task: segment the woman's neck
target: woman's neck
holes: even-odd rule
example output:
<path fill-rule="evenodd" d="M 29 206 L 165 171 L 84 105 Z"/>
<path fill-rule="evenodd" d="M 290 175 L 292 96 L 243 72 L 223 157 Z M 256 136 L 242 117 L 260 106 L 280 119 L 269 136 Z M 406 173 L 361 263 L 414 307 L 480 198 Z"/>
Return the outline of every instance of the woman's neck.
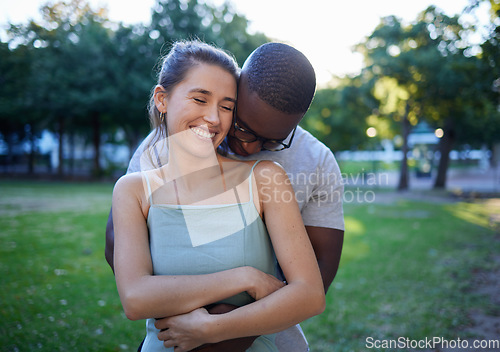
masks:
<path fill-rule="evenodd" d="M 191 198 L 204 194 L 203 198 L 207 197 L 206 193 L 215 194 L 225 191 L 222 164 L 219 156 L 215 150 L 202 156 L 194 155 L 183 150 L 178 150 L 170 144 L 168 162 L 164 167 L 164 172 L 166 177 L 174 182 L 180 198 L 187 195 Z"/>

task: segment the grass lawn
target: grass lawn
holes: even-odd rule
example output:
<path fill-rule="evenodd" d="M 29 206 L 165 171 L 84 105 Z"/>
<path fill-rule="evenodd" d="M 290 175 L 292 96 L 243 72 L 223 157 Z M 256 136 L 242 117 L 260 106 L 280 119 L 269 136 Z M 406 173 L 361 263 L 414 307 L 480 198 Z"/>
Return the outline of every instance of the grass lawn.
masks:
<path fill-rule="evenodd" d="M 134 322 L 128 321 L 123 314 L 112 272 L 104 258 L 104 233 L 111 202 L 112 184 L 80 184 L 0 182 L 0 283 L 1 287 L 0 312 L 0 350 L 5 351 L 136 351 L 144 332 L 144 321 Z"/>
<path fill-rule="evenodd" d="M 488 269 L 491 255 L 500 252 L 498 236 L 488 225 L 488 214 L 500 211 L 497 204 L 486 201 L 447 203 L 400 200 L 359 204 L 345 203 L 346 234 L 341 266 L 327 297 L 327 310 L 321 315 L 302 323 L 311 346 L 311 351 L 363 351 L 366 337 L 389 339 L 404 336 L 414 339 L 437 336 L 455 338 L 460 335 L 460 329 L 469 323 L 466 313 L 473 308 L 488 310 L 494 309 L 473 292 L 469 282 L 473 272 Z M 104 258 L 104 232 L 111 200 L 112 184 L 82 184 L 0 181 L 0 351 L 135 351 L 144 335 L 144 321 L 129 322 L 122 312 L 112 273 Z"/>
<path fill-rule="evenodd" d="M 327 296 L 327 310 L 321 315 L 313 318 L 302 324 L 311 344 L 311 351 L 366 351 L 367 338 L 382 340 L 397 340 L 400 336 L 416 340 L 435 337 L 450 339 L 474 337 L 460 331 L 470 323 L 467 313 L 473 309 L 499 313 L 498 308 L 473 292 L 471 277 L 473 273 L 490 269 L 492 255 L 500 253 L 500 237 L 489 225 L 490 214 L 500 213 L 500 202 L 496 200 L 450 203 L 413 201 L 397 199 L 387 203 L 388 196 L 382 192 L 385 203 L 345 204 L 346 235 L 340 269 Z"/>

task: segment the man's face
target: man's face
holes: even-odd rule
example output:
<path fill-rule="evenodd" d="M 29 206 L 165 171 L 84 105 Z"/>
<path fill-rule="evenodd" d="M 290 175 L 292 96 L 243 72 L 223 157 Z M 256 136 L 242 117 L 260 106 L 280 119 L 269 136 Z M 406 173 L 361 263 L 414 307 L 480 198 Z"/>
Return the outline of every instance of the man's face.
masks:
<path fill-rule="evenodd" d="M 300 121 L 304 114 L 287 114 L 279 111 L 258 97 L 257 93 L 251 92 L 248 88 L 247 80 L 243 72 L 238 87 L 238 95 L 236 113 L 235 119 L 239 126 L 247 130 L 252 132 L 257 136 L 261 138 L 279 140 L 285 140 Z M 243 156 L 247 156 L 261 151 L 262 147 L 262 140 L 257 140 L 253 142 L 243 142 L 234 137 L 234 124 L 233 124 L 227 137 L 228 143 L 231 150 L 236 154 Z"/>

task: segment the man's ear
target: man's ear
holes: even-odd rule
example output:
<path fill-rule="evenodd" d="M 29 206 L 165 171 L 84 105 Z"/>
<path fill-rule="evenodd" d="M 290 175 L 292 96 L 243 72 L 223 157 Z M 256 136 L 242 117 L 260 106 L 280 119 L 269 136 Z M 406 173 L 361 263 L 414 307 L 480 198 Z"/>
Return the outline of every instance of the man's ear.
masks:
<path fill-rule="evenodd" d="M 161 85 L 157 85 L 154 90 L 154 101 L 155 105 L 159 112 L 164 113 L 166 112 L 167 106 L 167 93 Z"/>

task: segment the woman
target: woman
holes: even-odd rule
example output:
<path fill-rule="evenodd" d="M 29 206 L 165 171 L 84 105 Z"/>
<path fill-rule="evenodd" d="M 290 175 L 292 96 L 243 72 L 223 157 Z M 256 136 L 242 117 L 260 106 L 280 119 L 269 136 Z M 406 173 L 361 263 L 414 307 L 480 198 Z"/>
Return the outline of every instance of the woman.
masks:
<path fill-rule="evenodd" d="M 187 351 L 201 345 L 240 337 L 273 334 L 321 312 L 324 308 L 324 292 L 320 273 L 286 174 L 282 168 L 271 162 L 243 162 L 227 159 L 216 153 L 231 125 L 236 96 L 238 69 L 234 60 L 224 52 L 200 42 L 180 42 L 175 44 L 163 63 L 158 83 L 152 94 L 150 113 L 155 128 L 168 136 L 168 163 L 158 169 L 123 176 L 115 186 L 112 205 L 115 228 L 115 246 L 114 269 L 119 295 L 128 319 L 147 319 L 147 334 L 142 351 L 165 351 L 154 324 L 154 318 L 173 317 L 164 344 L 171 351 Z M 209 315 L 203 307 L 217 302 L 230 303 L 241 307 L 225 314 Z M 248 351 L 276 351 L 272 335 L 258 337 Z M 198 329 L 196 336 L 185 333 L 178 323 L 186 313 L 195 314 Z M 275 258 L 279 262 L 287 281 L 286 286 L 275 277 Z"/>

